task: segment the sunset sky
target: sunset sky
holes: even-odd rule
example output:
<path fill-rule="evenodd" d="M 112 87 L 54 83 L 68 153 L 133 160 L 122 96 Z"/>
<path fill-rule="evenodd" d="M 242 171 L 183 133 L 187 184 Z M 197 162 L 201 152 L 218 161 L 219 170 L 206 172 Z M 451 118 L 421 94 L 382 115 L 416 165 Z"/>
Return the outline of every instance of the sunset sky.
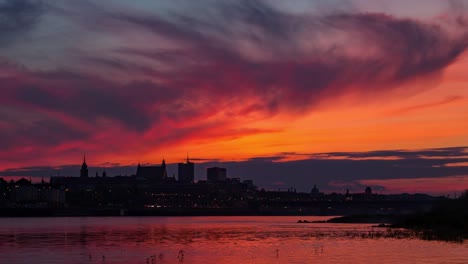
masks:
<path fill-rule="evenodd" d="M 132 174 L 137 163 L 159 164 L 163 158 L 170 164 L 170 174 L 177 172 L 173 163 L 181 162 L 188 153 L 197 164 L 197 179 L 204 179 L 206 167 L 215 165 L 228 167 L 228 176 L 253 179 L 258 186 L 270 189 L 295 187 L 306 192 L 316 183 L 322 191 L 342 191 L 348 187 L 357 192 L 369 186 L 382 193 L 421 192 L 436 194 L 452 194 L 468 188 L 468 1 L 416 0 L 243 1 L 63 0 L 0 0 L 0 177 L 47 177 L 60 171 L 66 175 L 77 177 L 84 152 L 92 173 L 105 167 L 114 174 Z"/>

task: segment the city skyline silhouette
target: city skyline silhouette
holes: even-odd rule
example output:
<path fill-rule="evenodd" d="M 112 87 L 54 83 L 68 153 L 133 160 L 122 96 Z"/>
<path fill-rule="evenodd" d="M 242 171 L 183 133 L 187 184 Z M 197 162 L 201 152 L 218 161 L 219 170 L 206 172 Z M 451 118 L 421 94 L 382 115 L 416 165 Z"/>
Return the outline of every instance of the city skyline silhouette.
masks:
<path fill-rule="evenodd" d="M 468 130 L 465 124 L 468 119 L 466 77 L 468 39 L 466 9 L 464 2 L 434 0 L 423 6 L 412 3 L 371 3 L 365 0 L 353 0 L 337 5 L 320 1 L 298 1 L 287 3 L 256 0 L 212 3 L 208 1 L 195 4 L 188 1 L 173 3 L 126 2 L 122 1 L 101 3 L 40 0 L 4 1 L 0 3 L 0 15 L 4 24 L 0 29 L 0 94 L 0 176 L 8 180 L 30 177 L 36 181 L 60 173 L 76 176 L 71 168 L 77 164 L 77 156 L 87 152 L 94 166 L 107 168 L 112 175 L 131 174 L 130 168 L 137 163 L 157 163 L 163 158 L 169 161 L 168 177 L 177 172 L 175 167 L 187 151 L 202 166 L 227 167 L 236 177 L 250 179 L 267 189 L 296 187 L 306 190 L 318 183 L 323 190 L 340 192 L 369 185 L 385 193 L 424 193 L 447 195 L 468 189 Z M 201 178 L 202 173 L 196 171 L 194 179 Z"/>

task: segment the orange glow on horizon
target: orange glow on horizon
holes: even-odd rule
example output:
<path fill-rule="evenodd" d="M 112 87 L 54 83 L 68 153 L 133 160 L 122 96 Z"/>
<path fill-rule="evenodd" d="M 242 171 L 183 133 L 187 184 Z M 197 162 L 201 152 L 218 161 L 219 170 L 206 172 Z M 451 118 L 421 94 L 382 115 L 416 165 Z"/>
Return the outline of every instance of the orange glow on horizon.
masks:
<path fill-rule="evenodd" d="M 384 193 L 429 193 L 441 195 L 445 195 L 449 194 L 452 196 L 454 192 L 460 193 L 468 189 L 468 175 L 463 175 L 459 176 L 455 176 L 439 178 L 416 178 L 406 179 L 364 180 L 358 181 L 362 184 L 367 185 L 375 185 L 382 186 L 386 189 Z"/>

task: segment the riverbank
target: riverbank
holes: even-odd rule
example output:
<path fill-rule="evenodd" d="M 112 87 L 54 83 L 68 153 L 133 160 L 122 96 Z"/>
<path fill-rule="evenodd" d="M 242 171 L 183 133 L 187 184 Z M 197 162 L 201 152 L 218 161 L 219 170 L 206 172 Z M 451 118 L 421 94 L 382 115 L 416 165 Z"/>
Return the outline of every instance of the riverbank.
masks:
<path fill-rule="evenodd" d="M 333 211 L 325 211 L 321 213 L 309 213 L 296 210 L 277 209 L 237 208 L 0 208 L 0 217 L 84 217 L 107 216 L 337 216 Z"/>
<path fill-rule="evenodd" d="M 375 223 L 378 227 L 401 228 L 410 229 L 421 233 L 421 238 L 431 240 L 463 241 L 468 239 L 468 192 L 465 192 L 460 198 L 456 199 L 442 201 L 436 204 L 429 212 L 423 213 L 418 213 L 403 215 L 390 215 L 369 214 L 351 215 L 333 218 L 322 222 L 331 223 Z M 306 220 L 299 220 L 298 223 L 310 223 Z"/>

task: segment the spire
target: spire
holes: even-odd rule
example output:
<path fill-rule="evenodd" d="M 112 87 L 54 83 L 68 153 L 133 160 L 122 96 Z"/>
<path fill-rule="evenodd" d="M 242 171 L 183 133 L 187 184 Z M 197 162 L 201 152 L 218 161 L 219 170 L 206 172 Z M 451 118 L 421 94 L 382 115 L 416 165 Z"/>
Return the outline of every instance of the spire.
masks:
<path fill-rule="evenodd" d="M 88 176 L 88 167 L 86 163 L 86 157 L 84 153 L 83 158 L 83 163 L 81 167 L 80 173 L 80 177 L 85 178 L 89 177 Z"/>
<path fill-rule="evenodd" d="M 83 158 L 83 162 L 82 167 L 87 167 L 86 160 L 86 156 L 84 152 Z"/>
<path fill-rule="evenodd" d="M 162 165 L 162 167 L 161 165 L 163 171 L 161 177 L 162 175 L 162 179 L 164 180 L 167 179 L 167 173 L 165 160 L 163 157 Z"/>
<path fill-rule="evenodd" d="M 190 161 L 189 160 L 189 156 L 187 151 L 187 157 L 186 162 L 189 163 Z"/>

